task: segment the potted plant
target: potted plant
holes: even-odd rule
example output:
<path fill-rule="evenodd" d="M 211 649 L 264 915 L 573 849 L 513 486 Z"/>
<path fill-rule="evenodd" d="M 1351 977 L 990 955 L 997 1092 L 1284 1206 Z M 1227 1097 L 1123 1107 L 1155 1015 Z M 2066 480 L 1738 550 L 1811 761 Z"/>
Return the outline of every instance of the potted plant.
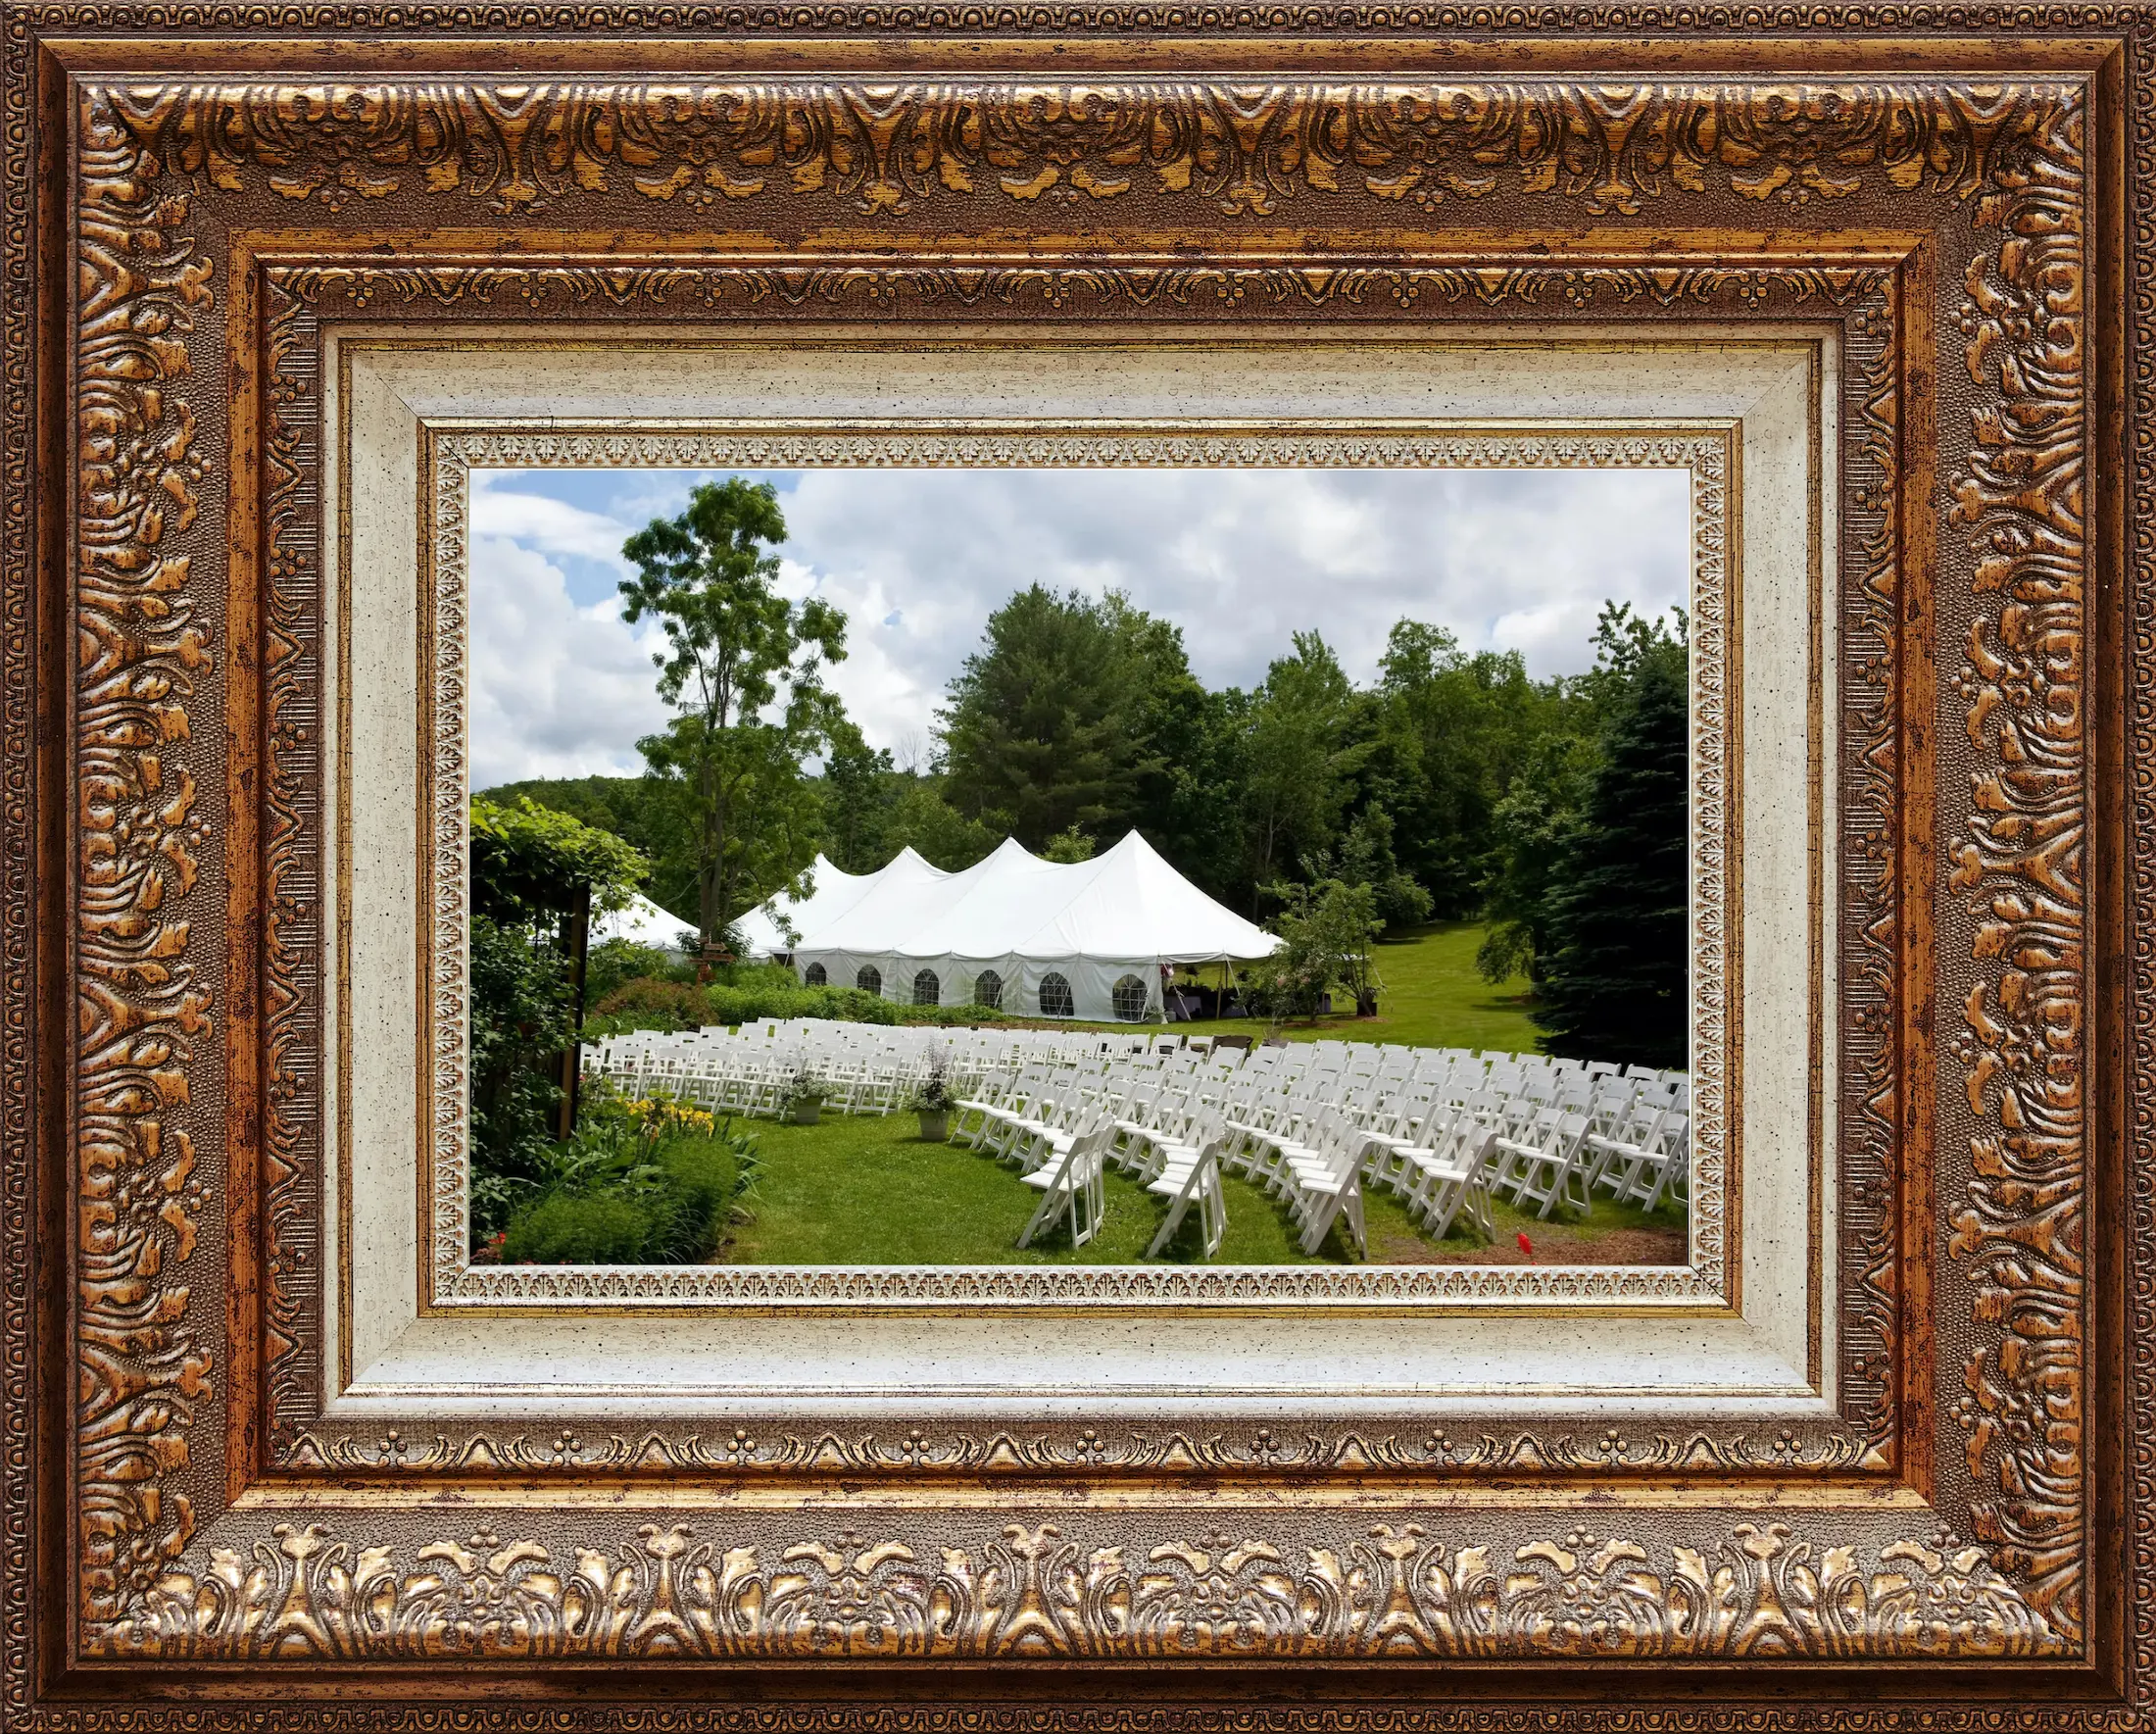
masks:
<path fill-rule="evenodd" d="M 779 1104 L 781 1117 L 796 1124 L 813 1125 L 818 1123 L 821 1105 L 828 1093 L 828 1087 L 811 1061 L 797 1058 L 789 1076 Z"/>
<path fill-rule="evenodd" d="M 948 1139 L 951 1112 L 956 1103 L 948 1078 L 948 1057 L 942 1049 L 936 1048 L 929 1052 L 925 1076 L 912 1094 L 910 1105 L 918 1117 L 919 1136 L 925 1141 L 941 1143 Z"/>

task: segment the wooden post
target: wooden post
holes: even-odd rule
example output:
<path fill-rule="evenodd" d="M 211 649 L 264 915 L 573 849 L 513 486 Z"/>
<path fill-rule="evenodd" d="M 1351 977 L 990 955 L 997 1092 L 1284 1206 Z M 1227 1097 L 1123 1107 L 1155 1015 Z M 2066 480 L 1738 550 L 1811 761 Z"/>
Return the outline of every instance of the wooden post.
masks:
<path fill-rule="evenodd" d="M 575 1126 L 580 1087 L 580 1034 L 585 1012 L 585 991 L 590 920 L 591 894 L 589 885 L 577 886 L 574 900 L 562 917 L 562 946 L 570 963 L 573 1009 L 571 1037 L 561 1058 L 560 1081 L 561 1095 L 558 1116 L 558 1138 L 565 1140 L 571 1136 Z"/>

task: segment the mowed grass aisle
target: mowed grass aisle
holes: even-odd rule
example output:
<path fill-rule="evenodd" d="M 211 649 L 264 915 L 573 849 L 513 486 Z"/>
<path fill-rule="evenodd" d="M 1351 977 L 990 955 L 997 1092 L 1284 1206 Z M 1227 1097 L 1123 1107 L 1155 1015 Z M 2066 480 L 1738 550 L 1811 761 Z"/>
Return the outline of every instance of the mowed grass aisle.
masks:
<path fill-rule="evenodd" d="M 1141 1263 L 1168 1208 L 1130 1177 L 1109 1169 L 1103 1226 L 1082 1250 L 1071 1247 L 1067 1226 L 1060 1226 L 1023 1251 L 1014 1245 L 1040 1198 L 1011 1165 L 964 1146 L 921 1141 L 912 1115 L 826 1117 L 813 1127 L 754 1121 L 761 1162 L 750 1222 L 735 1225 L 713 1262 L 740 1264 L 1119 1264 Z M 1681 1263 L 1685 1236 L 1681 1213 L 1665 1210 L 1652 1216 L 1601 1200 L 1582 1222 L 1542 1221 L 1497 1203 L 1494 1245 L 1463 1224 L 1439 1241 L 1424 1234 L 1396 1198 L 1380 1191 L 1366 1199 L 1371 1262 L 1380 1263 Z M 1215 1265 L 1348 1263 L 1349 1250 L 1337 1228 L 1315 1257 L 1300 1254 L 1285 1205 L 1242 1178 L 1224 1178 L 1229 1226 Z M 1199 1250 L 1195 1209 L 1160 1263 L 1196 1263 Z M 1515 1236 L 1527 1232 L 1533 1252 L 1522 1252 Z"/>

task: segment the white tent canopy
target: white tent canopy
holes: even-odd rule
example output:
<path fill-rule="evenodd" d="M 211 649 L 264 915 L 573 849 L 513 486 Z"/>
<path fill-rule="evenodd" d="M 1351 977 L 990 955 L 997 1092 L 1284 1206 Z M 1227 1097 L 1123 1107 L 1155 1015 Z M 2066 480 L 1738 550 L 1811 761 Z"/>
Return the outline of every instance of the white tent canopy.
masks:
<path fill-rule="evenodd" d="M 739 929 L 754 955 L 788 955 L 805 980 L 862 986 L 901 1003 L 994 1004 L 1014 1015 L 1131 1020 L 1159 1016 L 1163 966 L 1261 958 L 1281 942 L 1197 889 L 1133 831 L 1105 853 L 1075 865 L 1045 862 L 1008 838 L 990 857 L 959 872 L 944 872 L 907 848 L 873 875 L 842 874 L 819 856 L 812 870 L 812 894 L 801 903 L 775 899 L 742 918 Z M 789 945 L 779 924 L 781 916 L 799 937 Z"/>
<path fill-rule="evenodd" d="M 591 941 L 594 945 L 619 939 L 664 952 L 677 959 L 684 958 L 696 950 L 695 923 L 684 922 L 640 894 L 632 893 L 626 907 L 600 915 L 593 922 Z"/>

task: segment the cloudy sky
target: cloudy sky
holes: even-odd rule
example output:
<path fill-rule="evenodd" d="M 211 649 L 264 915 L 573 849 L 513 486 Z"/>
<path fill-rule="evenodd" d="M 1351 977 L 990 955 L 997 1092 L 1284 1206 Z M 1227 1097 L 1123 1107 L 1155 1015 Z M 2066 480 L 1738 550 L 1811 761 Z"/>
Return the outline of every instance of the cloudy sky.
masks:
<path fill-rule="evenodd" d="M 893 748 L 903 762 L 926 754 L 936 705 L 996 606 L 1029 582 L 1098 593 L 1113 587 L 1181 625 L 1194 671 L 1210 686 L 1255 684 L 1296 630 L 1319 629 L 1358 682 L 1372 678 L 1388 628 L 1402 616 L 1449 626 L 1466 648 L 1519 648 L 1535 675 L 1577 672 L 1592 663 L 1591 631 L 1604 598 L 1658 613 L 1685 600 L 1688 566 L 1687 482 L 1680 471 L 817 470 L 772 473 L 789 528 L 782 587 L 795 598 L 818 593 L 848 615 L 848 659 L 828 675 L 872 744 Z M 473 472 L 471 728 L 474 788 L 524 777 L 636 772 L 636 739 L 662 725 L 650 654 L 662 640 L 622 621 L 616 597 L 623 539 L 655 517 L 675 515 L 704 471 L 615 470 Z"/>

